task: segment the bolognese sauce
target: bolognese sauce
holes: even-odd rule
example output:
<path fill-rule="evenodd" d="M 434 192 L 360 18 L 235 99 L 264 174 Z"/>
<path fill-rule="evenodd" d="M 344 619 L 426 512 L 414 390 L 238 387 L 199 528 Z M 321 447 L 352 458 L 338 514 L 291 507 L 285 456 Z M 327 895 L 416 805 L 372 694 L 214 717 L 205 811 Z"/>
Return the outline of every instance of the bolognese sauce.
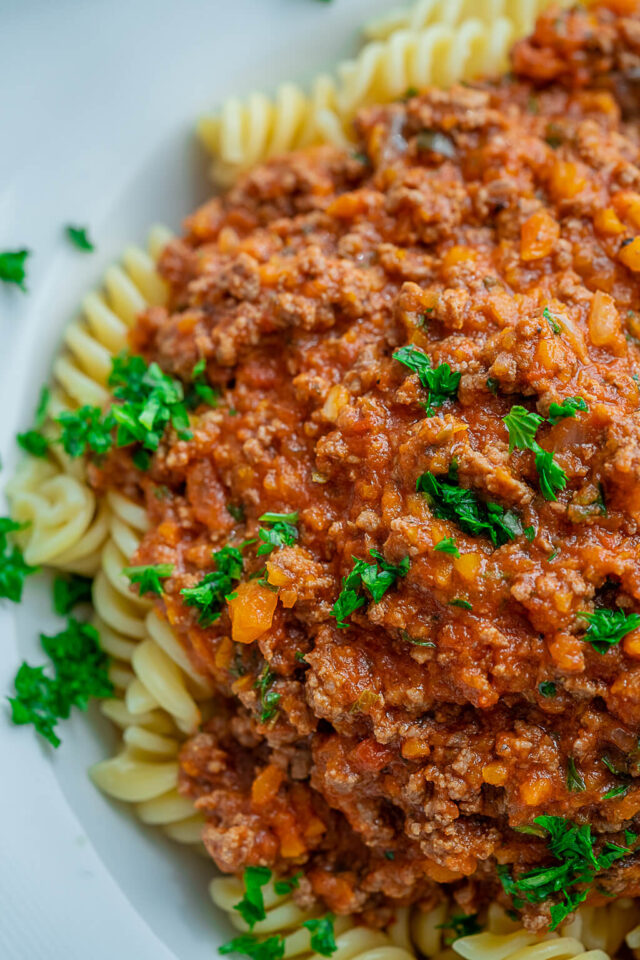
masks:
<path fill-rule="evenodd" d="M 619 0 L 597 9 L 547 13 L 514 52 L 511 77 L 424 93 L 358 115 L 356 152 L 321 146 L 270 161 L 191 216 L 160 262 L 170 289 L 169 307 L 148 309 L 134 330 L 132 348 L 173 376 L 207 385 L 191 416 L 191 439 L 169 431 L 144 475 L 118 450 L 92 478 L 144 498 L 152 523 L 134 562 L 173 565 L 159 604 L 195 663 L 216 683 L 213 712 L 181 751 L 181 789 L 206 816 L 205 846 L 222 871 L 239 872 L 249 865 L 305 871 L 295 896 L 382 923 L 397 904 L 436 902 L 444 886 L 467 913 L 492 899 L 517 908 L 532 930 L 548 926 L 562 888 L 531 897 L 522 878 L 560 859 L 552 828 L 581 842 L 589 865 L 567 873 L 568 896 L 594 903 L 640 893 L 638 765 L 640 761 L 640 158 L 638 123 L 640 17 Z"/>

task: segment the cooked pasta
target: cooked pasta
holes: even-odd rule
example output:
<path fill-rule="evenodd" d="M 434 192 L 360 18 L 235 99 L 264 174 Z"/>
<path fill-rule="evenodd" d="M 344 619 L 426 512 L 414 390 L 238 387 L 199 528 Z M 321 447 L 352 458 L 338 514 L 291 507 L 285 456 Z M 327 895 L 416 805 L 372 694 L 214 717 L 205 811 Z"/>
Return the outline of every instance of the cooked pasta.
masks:
<path fill-rule="evenodd" d="M 306 910 L 296 905 L 292 893 L 277 894 L 271 880 L 262 890 L 266 915 L 265 919 L 256 923 L 252 932 L 260 938 L 281 935 L 284 939 L 284 958 L 315 956 L 310 941 L 311 933 L 302 923 L 321 915 L 320 910 Z M 356 926 L 351 917 L 337 917 L 334 922 L 334 930 L 337 949 L 331 956 L 336 960 L 408 960 L 415 955 L 386 933 L 361 926 Z M 243 933 L 249 931 L 249 927 L 237 911 L 232 908 L 242 899 L 244 892 L 243 884 L 234 877 L 215 878 L 210 885 L 210 894 L 215 905 L 227 913 L 234 927 Z"/>
<path fill-rule="evenodd" d="M 339 64 L 334 77 L 323 75 L 316 79 L 309 94 L 294 84 L 283 84 L 272 99 L 261 93 L 252 94 L 244 100 L 233 97 L 224 103 L 219 113 L 201 117 L 198 127 L 200 138 L 213 158 L 212 177 L 220 184 L 229 185 L 243 172 L 264 159 L 286 151 L 321 142 L 345 146 L 353 140 L 351 122 L 358 109 L 368 103 L 385 103 L 403 95 L 408 88 L 471 79 L 485 72 L 495 73 L 505 68 L 510 44 L 529 30 L 537 14 L 549 5 L 550 0 L 424 0 L 406 12 L 394 13 L 368 26 L 366 34 L 369 39 L 356 58 Z"/>
<path fill-rule="evenodd" d="M 453 26 L 470 17 L 478 18 L 489 25 L 501 17 L 508 17 L 514 25 L 516 33 L 524 35 L 532 29 L 536 18 L 549 4 L 547 0 L 419 0 L 408 7 L 394 9 L 365 25 L 364 37 L 369 40 L 384 40 L 397 30 L 419 31 L 435 23 Z M 559 6 L 569 6 L 569 0 L 560 0 Z"/>
<path fill-rule="evenodd" d="M 580 958 L 580 960 L 609 960 L 609 955 L 601 950 L 588 950 L 583 943 L 572 937 L 555 935 L 537 936 L 526 931 L 520 930 L 513 933 L 500 935 L 487 932 L 461 938 L 453 943 L 454 952 L 466 960 L 519 960 L 569 960 L 569 958 Z"/>

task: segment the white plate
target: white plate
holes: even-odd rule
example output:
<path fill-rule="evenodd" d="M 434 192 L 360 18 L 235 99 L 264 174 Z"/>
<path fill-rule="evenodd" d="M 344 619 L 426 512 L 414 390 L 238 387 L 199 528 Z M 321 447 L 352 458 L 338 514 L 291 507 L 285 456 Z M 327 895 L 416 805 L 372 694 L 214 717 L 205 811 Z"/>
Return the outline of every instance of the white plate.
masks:
<path fill-rule="evenodd" d="M 30 248 L 28 295 L 16 289 L 0 289 L 0 450 L 6 479 L 16 461 L 15 432 L 29 426 L 40 385 L 46 378 L 62 329 L 83 296 L 128 241 L 144 242 L 148 225 L 160 221 L 177 228 L 182 217 L 207 194 L 204 159 L 192 136 L 196 116 L 231 94 L 271 88 L 285 79 L 306 79 L 356 49 L 357 26 L 389 5 L 388 0 L 71 0 L 0 0 L 0 249 Z M 4 700 L 0 713 L 0 953 L 1 960 L 202 960 L 210 960 L 229 929 L 207 900 L 206 883 L 214 867 L 136 824 L 126 811 L 102 797 L 86 778 L 86 767 L 109 751 L 113 732 L 94 715 L 76 714 L 62 729 L 63 745 L 55 752 L 38 740 L 32 729 L 11 727 Z M 9 694 L 19 661 L 42 662 L 37 633 L 55 627 L 46 583 L 29 583 L 22 607 L 0 603 L 0 694 Z M 71 250 L 61 235 L 64 224 L 88 224 L 98 249 L 90 256 Z"/>

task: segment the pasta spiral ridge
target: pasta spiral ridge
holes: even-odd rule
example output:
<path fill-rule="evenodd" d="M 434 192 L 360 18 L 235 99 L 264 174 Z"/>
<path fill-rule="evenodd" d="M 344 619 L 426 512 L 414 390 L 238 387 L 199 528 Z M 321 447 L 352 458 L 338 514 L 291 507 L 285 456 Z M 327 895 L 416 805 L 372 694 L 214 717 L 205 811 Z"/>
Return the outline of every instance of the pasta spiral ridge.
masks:
<path fill-rule="evenodd" d="M 244 100 L 233 97 L 224 103 L 219 113 L 201 117 L 198 128 L 200 138 L 212 157 L 212 175 L 215 181 L 226 186 L 258 162 L 287 151 L 322 142 L 344 147 L 353 141 L 352 120 L 358 109 L 369 103 L 386 103 L 404 94 L 408 88 L 472 79 L 484 73 L 496 73 L 506 65 L 511 44 L 529 30 L 537 14 L 550 5 L 551 0 L 423 0 L 408 12 L 393 13 L 367 27 L 366 35 L 369 39 L 355 59 L 338 64 L 335 76 L 323 75 L 317 78 L 308 94 L 295 84 L 281 84 L 273 98 L 255 92 Z"/>
<path fill-rule="evenodd" d="M 256 923 L 252 932 L 259 937 L 267 937 L 279 934 L 284 938 L 284 959 L 317 957 L 310 943 L 311 933 L 302 923 L 321 915 L 320 909 L 305 909 L 298 906 L 291 893 L 277 894 L 272 880 L 262 889 L 266 915 L 265 919 Z M 334 920 L 334 931 L 337 950 L 332 955 L 332 960 L 413 960 L 414 954 L 394 941 L 387 933 L 355 924 L 353 918 L 340 916 Z M 249 927 L 234 907 L 242 898 L 245 892 L 243 884 L 236 877 L 221 877 L 213 879 L 209 888 L 211 897 L 215 905 L 226 913 L 235 928 L 242 933 L 249 932 Z"/>
<path fill-rule="evenodd" d="M 83 302 L 82 315 L 69 324 L 64 335 L 65 348 L 53 364 L 54 383 L 48 410 L 50 419 L 44 430 L 45 436 L 54 437 L 53 417 L 85 404 L 102 406 L 110 400 L 107 384 L 113 357 L 126 346 L 128 330 L 141 310 L 150 305 L 165 302 L 166 288 L 156 269 L 155 262 L 171 234 L 166 228 L 156 227 L 150 233 L 148 253 L 132 245 L 124 252 L 122 266 L 112 266 L 106 271 L 103 291 L 90 293 Z M 25 457 L 6 489 L 14 519 L 29 525 L 18 537 L 27 563 L 34 565 L 45 563 L 56 568 L 89 576 L 97 572 L 101 559 L 101 549 L 108 534 L 108 513 L 86 482 L 83 463 L 68 456 L 56 443 L 47 458 Z"/>
<path fill-rule="evenodd" d="M 513 22 L 516 32 L 520 35 L 525 35 L 531 31 L 539 14 L 549 5 L 548 0 L 419 0 L 407 8 L 396 8 L 366 24 L 363 33 L 366 40 L 384 40 L 397 30 L 419 31 L 434 23 L 445 24 L 453 27 L 470 17 L 478 18 L 489 25 L 501 17 L 507 17 Z M 569 0 L 560 0 L 560 6 L 569 6 Z"/>

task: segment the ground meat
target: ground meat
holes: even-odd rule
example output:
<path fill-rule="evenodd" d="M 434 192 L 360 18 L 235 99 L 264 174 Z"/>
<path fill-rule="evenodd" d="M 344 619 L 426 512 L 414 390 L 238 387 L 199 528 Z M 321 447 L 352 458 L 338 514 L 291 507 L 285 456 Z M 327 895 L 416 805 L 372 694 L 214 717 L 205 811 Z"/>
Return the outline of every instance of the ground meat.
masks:
<path fill-rule="evenodd" d="M 402 103 L 366 109 L 357 119 L 358 156 L 326 146 L 273 160 L 195 213 L 161 259 L 171 301 L 141 319 L 133 336 L 137 349 L 186 381 L 200 358 L 220 396 L 217 409 L 199 408 L 192 417 L 193 440 L 164 440 L 144 480 L 119 459 L 106 460 L 101 482 L 145 492 L 152 525 L 135 562 L 175 565 L 160 604 L 188 651 L 216 683 L 216 713 L 181 752 L 181 788 L 207 816 L 204 842 L 221 869 L 236 872 L 253 863 L 285 870 L 305 865 L 304 902 L 321 898 L 332 910 L 385 918 L 388 904 L 434 903 L 445 883 L 467 911 L 502 893 L 496 864 L 525 868 L 547 861 L 545 842 L 516 830 L 543 812 L 590 824 L 595 834 L 620 839 L 640 812 L 637 741 L 640 730 L 640 640 L 634 631 L 602 654 L 585 640 L 584 612 L 605 607 L 633 612 L 640 603 L 640 463 L 637 322 L 640 264 L 637 109 L 632 95 L 640 56 L 640 21 L 612 7 L 541 17 L 533 37 L 515 47 L 513 77 L 449 91 L 429 90 Z M 264 558 L 245 545 L 242 592 L 272 610 L 262 632 L 241 643 L 233 598 L 214 624 L 202 628 L 179 594 L 213 569 L 210 551 L 254 540 L 266 511 L 298 514 L 298 540 Z M 517 528 L 502 546 L 441 516 L 415 483 L 427 470 L 508 511 Z M 556 501 L 541 496 L 535 451 L 510 448 L 504 418 L 516 403 L 544 417 L 566 397 L 582 397 L 587 409 L 539 428 L 537 440 L 567 475 Z M 375 604 L 369 596 L 341 627 L 331 609 L 356 558 L 369 561 L 372 548 L 389 564 L 410 566 Z M 409 343 L 462 375 L 456 397 L 428 410 L 425 385 L 392 354 Z M 634 858 L 599 879 L 616 897 L 640 892 Z M 548 922 L 548 906 L 527 905 L 523 919 L 534 929 Z M 584 790 L 567 786 L 568 763 L 576 765 Z M 435 547 L 451 537 L 460 556 Z M 622 782 L 629 787 L 610 800 L 604 795 Z"/>

